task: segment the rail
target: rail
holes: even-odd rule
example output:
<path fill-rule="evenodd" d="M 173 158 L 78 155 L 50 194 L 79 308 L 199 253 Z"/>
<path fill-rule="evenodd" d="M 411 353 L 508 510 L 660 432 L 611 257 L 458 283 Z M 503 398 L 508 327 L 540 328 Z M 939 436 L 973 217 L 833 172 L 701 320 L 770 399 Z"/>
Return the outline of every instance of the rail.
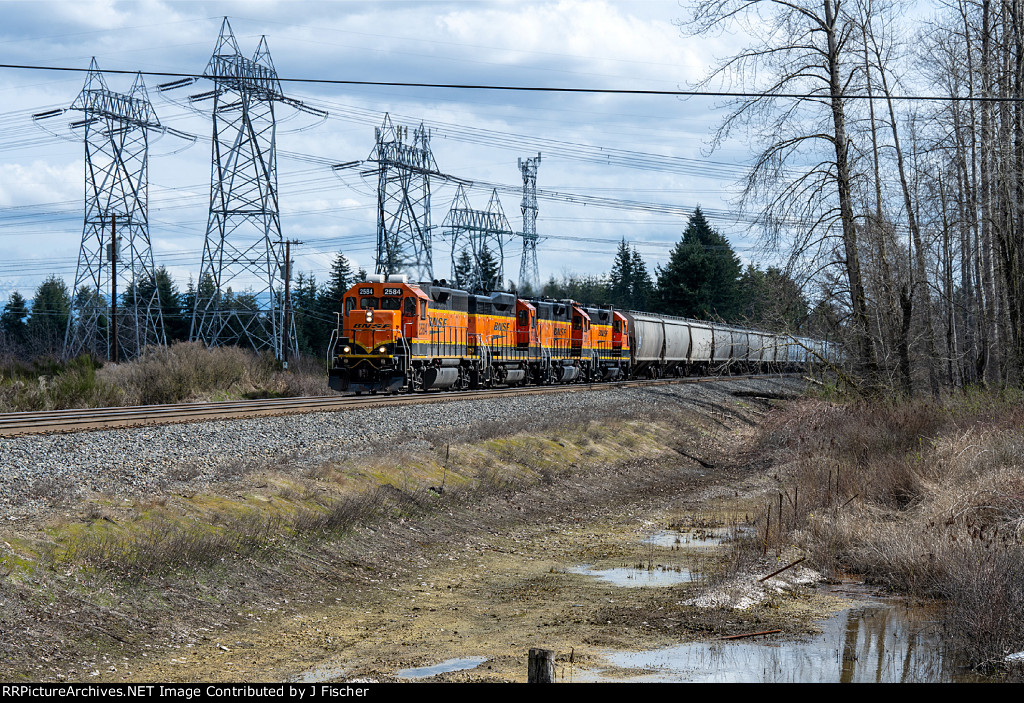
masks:
<path fill-rule="evenodd" d="M 315 412 L 330 412 L 382 406 L 460 401 L 510 396 L 603 390 L 635 386 L 702 383 L 770 378 L 799 377 L 799 374 L 714 376 L 673 379 L 639 380 L 500 388 L 475 391 L 410 393 L 374 396 L 322 396 L 234 401 L 211 403 L 188 403 L 163 405 L 9 413 L 0 414 L 0 437 L 114 429 L 115 428 L 211 421 Z"/>

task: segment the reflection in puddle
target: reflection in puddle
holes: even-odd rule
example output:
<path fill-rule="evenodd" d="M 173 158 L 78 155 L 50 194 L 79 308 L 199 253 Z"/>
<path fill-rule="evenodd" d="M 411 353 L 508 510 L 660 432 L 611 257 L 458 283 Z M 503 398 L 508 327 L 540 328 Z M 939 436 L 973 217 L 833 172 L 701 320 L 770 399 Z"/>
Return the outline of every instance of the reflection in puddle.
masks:
<path fill-rule="evenodd" d="M 598 570 L 583 566 L 568 569 L 570 573 L 593 576 L 617 586 L 628 587 L 653 586 L 667 586 L 695 581 L 700 576 L 686 569 L 670 569 L 659 567 L 646 568 L 624 567 Z"/>
<path fill-rule="evenodd" d="M 704 549 L 717 547 L 724 543 L 754 534 L 754 528 L 747 526 L 739 526 L 735 527 L 707 528 L 687 528 L 683 530 L 676 530 L 660 531 L 645 539 L 643 543 L 662 547 L 671 548 Z"/>
<path fill-rule="evenodd" d="M 448 672 L 472 669 L 487 661 L 487 657 L 469 657 L 467 658 L 450 659 L 436 665 L 424 667 L 405 669 L 398 672 L 395 675 L 400 678 L 424 678 Z"/>
<path fill-rule="evenodd" d="M 897 601 L 876 601 L 845 611 L 821 623 L 825 631 L 821 635 L 801 641 L 784 641 L 767 639 L 694 643 L 653 651 L 611 654 L 607 657 L 614 667 L 645 670 L 650 672 L 627 680 L 634 681 L 747 682 L 945 682 L 979 680 L 962 671 L 942 655 L 942 643 L 934 623 Z M 600 671 L 595 671 L 592 680 L 601 680 Z"/>

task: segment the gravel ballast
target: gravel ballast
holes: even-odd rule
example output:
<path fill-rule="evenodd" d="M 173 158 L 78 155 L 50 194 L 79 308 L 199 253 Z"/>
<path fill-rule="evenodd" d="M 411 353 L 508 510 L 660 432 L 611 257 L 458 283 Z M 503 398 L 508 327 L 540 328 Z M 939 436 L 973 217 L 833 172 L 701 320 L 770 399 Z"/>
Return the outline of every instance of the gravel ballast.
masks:
<path fill-rule="evenodd" d="M 491 427 L 517 417 L 515 429 L 532 429 L 545 429 L 560 422 L 584 421 L 591 412 L 638 418 L 679 407 L 728 414 L 729 406 L 750 399 L 733 397 L 732 392 L 800 393 L 805 383 L 798 378 L 766 378 L 753 380 L 726 380 L 714 383 L 602 389 L 593 391 L 481 399 L 453 394 L 449 402 L 181 424 L 9 438 L 0 438 L 0 505 L 9 520 L 31 511 L 39 500 L 52 505 L 90 492 L 128 496 L 171 490 L 183 484 L 196 486 L 265 468 L 286 466 L 303 470 L 382 449 L 415 450 L 462 438 L 483 422 Z"/>

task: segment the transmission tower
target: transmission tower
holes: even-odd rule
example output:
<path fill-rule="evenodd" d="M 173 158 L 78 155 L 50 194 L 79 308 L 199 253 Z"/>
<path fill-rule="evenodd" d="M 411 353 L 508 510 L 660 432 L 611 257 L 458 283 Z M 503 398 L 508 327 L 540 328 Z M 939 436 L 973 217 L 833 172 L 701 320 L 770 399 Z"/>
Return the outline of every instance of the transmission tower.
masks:
<path fill-rule="evenodd" d="M 429 146 L 430 134 L 422 124 L 413 131 L 412 141 L 408 142 L 409 132 L 407 127 L 393 126 L 389 114 L 385 114 L 382 126 L 375 129 L 376 145 L 368 160 L 378 163 L 378 207 L 376 273 L 388 274 L 403 270 L 414 275 L 414 280 L 432 280 L 433 271 L 430 214 L 430 176 L 439 174 Z"/>
<path fill-rule="evenodd" d="M 264 35 L 252 59 L 242 56 L 227 18 L 224 18 L 215 50 L 202 76 L 214 81 L 214 90 L 189 97 L 191 103 L 212 99 L 213 140 L 210 209 L 190 336 L 212 346 L 231 344 L 251 345 L 255 350 L 272 349 L 277 359 L 283 359 L 285 345 L 297 353 L 294 333 L 283 336 L 285 269 L 278 196 L 275 106 L 279 102 L 322 117 L 327 114 L 284 95 Z M 189 82 L 177 80 L 160 88 L 169 90 Z"/>
<path fill-rule="evenodd" d="M 520 267 L 519 283 L 520 287 L 529 285 L 535 294 L 540 293 L 540 281 L 537 254 L 538 237 L 536 227 L 536 222 L 539 210 L 537 202 L 536 187 L 538 166 L 541 160 L 541 155 L 539 152 L 535 158 L 519 159 L 518 163 L 523 179 L 523 197 L 521 203 L 521 209 L 523 217 L 523 250 Z"/>
<path fill-rule="evenodd" d="M 148 135 L 150 130 L 173 131 L 162 127 L 151 105 L 140 73 L 127 94 L 110 91 L 93 57 L 83 89 L 69 109 L 82 113 L 82 119 L 71 124 L 72 130 L 84 129 L 85 150 L 85 209 L 83 233 L 74 286 L 73 314 L 68 320 L 63 353 L 68 359 L 86 352 L 116 361 L 136 357 L 149 345 L 166 343 L 148 228 Z M 34 115 L 37 120 L 64 114 L 62 109 Z"/>
<path fill-rule="evenodd" d="M 475 210 L 470 207 L 463 187 L 460 183 L 448 214 L 443 223 L 451 245 L 452 267 L 452 277 L 468 290 L 487 290 L 502 286 L 504 282 L 504 243 L 513 237 L 514 233 L 502 209 L 496 190 L 492 191 L 487 210 Z M 456 273 L 456 267 L 464 252 L 468 254 L 473 266 L 466 280 L 460 280 Z M 496 276 L 489 281 L 484 266 L 488 254 L 497 258 L 493 261 L 497 266 Z"/>

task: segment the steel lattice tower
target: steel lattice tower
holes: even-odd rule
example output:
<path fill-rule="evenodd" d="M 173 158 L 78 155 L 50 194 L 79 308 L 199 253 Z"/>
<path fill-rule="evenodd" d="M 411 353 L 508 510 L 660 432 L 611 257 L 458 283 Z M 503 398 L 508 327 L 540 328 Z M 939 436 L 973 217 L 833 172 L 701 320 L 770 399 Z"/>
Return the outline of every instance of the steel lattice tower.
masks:
<path fill-rule="evenodd" d="M 85 209 L 83 235 L 73 292 L 73 313 L 65 333 L 64 356 L 70 358 L 86 352 L 107 358 L 133 358 L 149 345 L 166 343 L 148 228 L 148 134 L 150 129 L 163 130 L 150 102 L 140 73 L 127 94 L 110 91 L 93 57 L 83 90 L 69 108 L 83 113 L 83 118 L 70 126 L 84 129 L 85 153 Z M 111 317 L 110 295 L 116 295 L 116 317 Z M 36 116 L 40 118 L 55 116 L 63 111 L 53 111 Z"/>
<path fill-rule="evenodd" d="M 236 343 L 251 345 L 255 350 L 271 349 L 280 360 L 287 345 L 295 349 L 294 333 L 289 335 L 290 343 L 283 340 L 284 251 L 278 200 L 275 105 L 279 101 L 305 111 L 326 115 L 284 95 L 264 36 L 251 60 L 241 54 L 229 23 L 225 17 L 214 53 L 202 75 L 214 81 L 214 90 L 190 97 L 191 102 L 213 98 L 212 174 L 209 216 L 190 336 L 213 346 Z M 237 292 L 240 285 L 245 287 L 242 296 Z"/>
<path fill-rule="evenodd" d="M 523 197 L 521 203 L 521 209 L 523 217 L 523 250 L 520 267 L 519 286 L 529 285 L 535 294 L 540 294 L 540 281 L 537 254 L 538 237 L 536 227 L 536 222 L 539 210 L 537 202 L 536 187 L 538 166 L 541 160 L 541 156 L 539 152 L 535 158 L 519 159 L 518 163 L 523 179 Z"/>
<path fill-rule="evenodd" d="M 433 279 L 432 240 L 430 217 L 430 175 L 439 175 L 429 146 L 430 134 L 422 124 L 414 130 L 412 142 L 408 143 L 408 127 L 393 127 L 389 114 L 385 114 L 382 126 L 375 129 L 376 144 L 369 160 L 378 163 L 378 207 L 376 273 L 390 274 L 403 270 L 412 274 L 414 280 L 429 280 Z"/>
<path fill-rule="evenodd" d="M 491 287 L 484 279 L 482 263 L 486 250 L 496 257 L 498 288 L 504 284 L 504 243 L 513 237 L 514 233 L 503 211 L 495 188 L 492 193 L 487 210 L 476 210 L 470 207 L 463 187 L 460 183 L 448 214 L 443 223 L 451 244 L 452 276 L 455 277 L 456 264 L 463 252 L 468 253 L 473 265 L 469 280 L 460 282 L 469 290 L 485 290 Z"/>

